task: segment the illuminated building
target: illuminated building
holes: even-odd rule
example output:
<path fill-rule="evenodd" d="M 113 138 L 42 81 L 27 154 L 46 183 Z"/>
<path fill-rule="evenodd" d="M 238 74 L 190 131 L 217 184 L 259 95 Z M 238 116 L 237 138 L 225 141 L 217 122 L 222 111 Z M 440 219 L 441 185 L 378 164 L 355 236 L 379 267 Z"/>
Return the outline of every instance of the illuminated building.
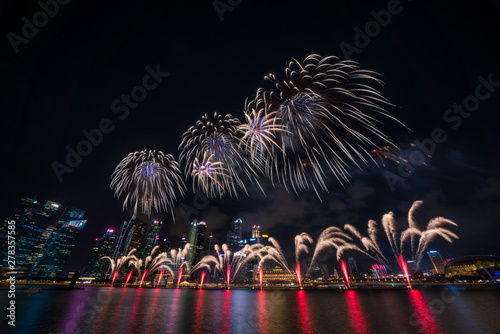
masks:
<path fill-rule="evenodd" d="M 185 246 L 187 243 L 187 236 L 183 234 L 184 235 L 181 235 L 179 239 L 177 241 L 177 248 L 182 250 Z"/>
<path fill-rule="evenodd" d="M 34 261 L 45 243 L 46 239 L 46 233 L 51 233 L 50 229 L 54 229 L 60 215 L 60 204 L 52 201 L 47 201 L 43 206 L 38 204 L 37 201 L 33 200 L 30 207 L 27 200 L 26 200 L 23 211 L 27 215 L 19 217 L 19 224 L 17 232 L 16 253 L 16 265 L 28 269 L 32 266 Z"/>
<path fill-rule="evenodd" d="M 204 251 L 206 227 L 206 223 L 202 221 L 198 224 L 197 237 L 196 243 L 195 246 L 195 261 L 197 262 L 200 260 L 201 256 Z"/>
<path fill-rule="evenodd" d="M 186 261 L 188 262 L 189 268 L 192 268 L 193 266 L 199 259 L 201 251 L 203 251 L 204 247 L 205 234 L 206 230 L 206 222 L 199 222 L 195 219 L 190 225 L 187 241 L 190 245 L 188 253 L 186 257 Z"/>
<path fill-rule="evenodd" d="M 229 248 L 232 252 L 235 252 L 239 250 L 239 242 L 240 240 L 238 234 L 235 232 L 231 231 L 227 233 L 227 244 Z"/>
<path fill-rule="evenodd" d="M 480 276 L 488 280 L 500 283 L 500 257 L 491 255 L 476 255 L 472 256 L 467 256 L 453 259 L 445 264 L 445 274 L 447 277 L 458 276 Z"/>
<path fill-rule="evenodd" d="M 210 234 L 209 238 L 209 242 L 208 255 L 217 255 L 219 254 L 215 254 L 215 246 L 217 243 L 218 242 L 216 238 L 211 234 Z"/>
<path fill-rule="evenodd" d="M 108 229 L 104 235 L 100 238 L 96 238 L 90 254 L 85 267 L 83 271 L 82 276 L 99 278 L 104 277 L 109 265 L 109 260 L 100 258 L 107 256 L 112 257 L 116 241 L 116 234 L 114 229 Z"/>
<path fill-rule="evenodd" d="M 243 239 L 242 238 L 242 223 L 243 223 L 241 219 L 238 219 L 234 221 L 233 230 L 228 232 L 226 238 L 227 238 L 226 242 L 229 248 L 232 252 L 235 252 L 241 249 L 240 244 L 240 243 Z"/>
<path fill-rule="evenodd" d="M 263 268 L 263 285 L 287 285 L 296 282 L 296 276 L 294 272 L 289 272 L 278 266 L 276 266 L 270 270 L 266 270 L 266 268 Z M 258 269 L 256 268 L 253 270 L 257 269 L 258 274 Z"/>
<path fill-rule="evenodd" d="M 77 239 L 88 220 L 71 220 L 66 222 L 61 222 L 56 225 L 58 228 L 51 235 L 35 261 L 29 273 L 30 276 L 41 277 L 58 277 L 60 274 L 76 243 Z"/>
<path fill-rule="evenodd" d="M 242 225 L 243 221 L 240 219 L 238 219 L 234 221 L 234 231 L 239 238 L 239 240 L 242 240 Z"/>
<path fill-rule="evenodd" d="M 145 224 L 139 220 L 135 216 L 128 222 L 124 221 L 120 230 L 120 234 L 118 235 L 114 253 L 113 254 L 113 259 L 115 260 L 119 257 L 123 256 L 129 253 L 132 249 L 136 249 L 136 253 L 140 254 L 142 250 L 143 240 L 145 234 L 146 228 Z"/>
<path fill-rule="evenodd" d="M 445 270 L 445 264 L 439 252 L 434 250 L 430 251 L 427 252 L 427 253 L 430 259 L 437 274 L 444 274 Z"/>
<path fill-rule="evenodd" d="M 325 280 L 329 278 L 330 277 L 329 274 L 328 266 L 326 264 L 322 264 L 321 266 L 320 264 L 320 267 L 323 279 Z"/>
<path fill-rule="evenodd" d="M 254 225 L 252 228 L 252 238 L 256 238 L 256 239 L 260 238 L 261 234 L 260 229 L 260 225 Z"/>
<path fill-rule="evenodd" d="M 359 273 L 358 268 L 356 262 L 353 257 L 349 257 L 348 260 L 348 270 L 349 276 L 353 278 L 357 278 L 359 277 Z"/>
<path fill-rule="evenodd" d="M 143 248 L 142 257 L 143 258 L 150 255 L 152 250 L 156 245 L 160 246 L 161 242 L 160 237 L 160 233 L 162 226 L 162 221 L 157 220 L 153 220 L 149 228 L 149 231 L 147 235 L 145 244 Z"/>
<path fill-rule="evenodd" d="M 268 244 L 269 235 L 265 234 L 262 234 L 260 240 L 261 238 L 261 243 L 265 246 L 269 245 Z"/>
<path fill-rule="evenodd" d="M 378 279 L 384 278 L 388 277 L 386 266 L 377 264 L 374 264 L 372 267 L 373 272 L 375 277 Z"/>

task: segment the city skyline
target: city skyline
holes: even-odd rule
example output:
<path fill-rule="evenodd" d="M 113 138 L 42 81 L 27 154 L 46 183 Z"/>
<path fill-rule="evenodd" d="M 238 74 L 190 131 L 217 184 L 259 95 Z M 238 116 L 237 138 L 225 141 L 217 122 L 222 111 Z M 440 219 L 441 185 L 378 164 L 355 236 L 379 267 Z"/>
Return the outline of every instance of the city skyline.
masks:
<path fill-rule="evenodd" d="M 110 270 L 103 260 L 97 263 L 102 257 L 111 257 L 114 261 L 135 249 L 137 257 L 144 261 L 154 248 L 159 247 L 156 254 L 183 247 L 178 240 L 183 237 L 183 241 L 192 245 L 186 256 L 187 268 L 192 268 L 200 261 L 203 256 L 212 255 L 211 238 L 205 237 L 207 233 L 207 222 L 194 220 L 190 224 L 187 234 L 167 237 L 168 231 L 161 229 L 163 222 L 158 220 L 142 221 L 135 217 L 123 223 L 120 229 L 107 228 L 103 236 L 95 239 L 94 246 L 88 248 L 86 252 L 82 255 L 83 265 L 74 259 L 66 263 L 81 231 L 87 220 L 77 220 L 84 217 L 86 211 L 72 207 L 64 207 L 52 201 L 47 201 L 43 206 L 44 200 L 39 203 L 36 196 L 30 197 L 26 196 L 21 199 L 13 217 L 18 223 L 18 227 L 21 231 L 20 240 L 24 241 L 31 240 L 26 253 L 31 258 L 26 272 L 29 276 L 48 277 L 53 273 L 54 277 L 62 277 L 69 272 L 78 271 L 82 273 L 96 272 L 100 270 L 102 275 L 110 276 Z M 238 218 L 232 222 L 226 235 L 226 241 L 218 242 L 219 248 L 225 243 L 234 254 L 246 246 L 258 243 L 268 245 L 270 236 L 257 225 L 251 226 L 251 233 L 243 233 L 244 222 Z M 44 269 L 47 265 L 47 259 L 40 261 L 46 253 L 55 258 L 58 251 L 50 250 L 60 243 L 73 245 L 64 255 L 59 265 L 52 264 Z M 427 251 L 430 261 L 423 268 L 434 269 L 436 273 L 444 273 L 445 264 L 439 252 L 435 250 Z M 355 258 L 363 264 L 363 269 L 367 270 L 373 266 L 380 266 L 387 263 L 376 261 L 362 254 L 357 254 Z M 71 241 L 58 241 L 64 234 L 64 230 L 66 226 L 80 227 L 77 235 L 72 237 Z M 332 266 L 337 270 L 334 257 L 332 254 L 318 264 Z M 33 240 L 25 238 L 31 233 L 30 226 L 39 231 Z M 41 221 L 35 217 L 47 215 L 45 209 L 60 215 L 49 216 Z M 411 210 L 413 216 L 423 203 L 415 202 Z M 356 262 L 351 255 L 348 259 L 349 274 L 353 271 L 352 263 Z M 453 245 L 443 247 L 444 253 L 448 254 Z M 355 263 L 355 273 L 354 277 L 358 276 L 359 271 Z M 407 253 L 408 266 L 413 262 Z M 351 225 L 346 225 L 346 230 L 352 230 Z M 280 263 L 271 261 L 270 266 Z M 437 240 L 432 240 L 434 249 Z M 283 254 L 289 258 L 292 254 Z M 20 267 L 26 264 L 20 261 Z M 482 254 L 466 254 L 469 256 Z M 211 231 L 209 237 L 214 237 Z M 24 228 L 20 226 L 28 223 Z M 385 246 L 380 246 L 383 251 Z M 437 244 L 443 246 L 443 242 Z M 21 245 L 20 250 L 25 249 Z M 66 271 L 62 272 L 65 267 Z"/>

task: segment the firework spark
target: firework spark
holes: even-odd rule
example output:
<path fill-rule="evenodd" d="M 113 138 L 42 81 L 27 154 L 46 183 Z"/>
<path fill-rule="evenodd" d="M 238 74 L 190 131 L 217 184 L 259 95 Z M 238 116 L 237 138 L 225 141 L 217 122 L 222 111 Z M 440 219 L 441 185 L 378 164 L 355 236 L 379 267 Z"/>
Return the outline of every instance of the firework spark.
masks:
<path fill-rule="evenodd" d="M 167 212 L 173 208 L 178 194 L 184 196 L 185 187 L 181 175 L 178 163 L 174 159 L 172 155 L 167 155 L 160 151 L 150 150 L 144 150 L 131 153 L 118 164 L 112 176 L 111 188 L 118 199 L 123 193 L 125 196 L 123 207 L 124 211 L 131 204 L 135 215 L 139 209 L 145 214 L 150 216 L 152 208 L 158 212 L 165 211 Z"/>
<path fill-rule="evenodd" d="M 244 134 L 240 142 L 240 146 L 243 145 L 250 154 L 252 162 L 257 165 L 262 169 L 262 164 L 266 162 L 264 157 L 266 154 L 272 158 L 273 157 L 273 153 L 271 149 L 273 146 L 278 149 L 282 150 L 276 141 L 276 133 L 286 131 L 285 126 L 277 123 L 280 119 L 276 117 L 276 111 L 269 113 L 265 112 L 265 108 L 261 108 L 258 112 L 254 109 L 250 112 L 244 111 L 246 123 L 239 125 L 237 129 L 243 132 Z"/>
<path fill-rule="evenodd" d="M 272 179 L 291 187 L 296 192 L 313 188 L 317 194 L 319 188 L 328 191 L 326 184 L 327 170 L 331 171 L 339 182 L 344 183 L 349 180 L 348 166 L 352 163 L 360 168 L 360 161 L 366 164 L 369 160 L 373 160 L 367 147 L 376 147 L 374 141 L 380 141 L 390 146 L 394 146 L 392 142 L 377 126 L 381 124 L 379 117 L 395 120 L 383 107 L 390 104 L 373 86 L 381 83 L 377 73 L 362 69 L 356 62 L 348 60 L 341 61 L 335 57 L 323 57 L 314 54 L 307 57 L 302 63 L 294 59 L 288 62 L 285 72 L 285 80 L 278 79 L 273 73 L 264 78 L 272 83 L 273 89 L 259 89 L 254 98 L 247 103 L 246 110 L 258 109 L 262 105 L 271 113 L 275 113 L 278 124 L 284 126 L 286 130 L 275 133 L 279 149 L 274 144 L 269 147 L 273 154 L 267 154 L 268 176 Z"/>
<path fill-rule="evenodd" d="M 209 157 L 211 164 L 224 169 L 224 178 L 219 175 L 212 175 L 212 178 L 205 178 L 206 182 L 202 184 L 205 194 L 209 197 L 221 197 L 226 194 L 232 197 L 238 197 L 238 189 L 242 189 L 246 193 L 246 181 L 251 182 L 256 182 L 257 178 L 257 174 L 249 162 L 249 159 L 239 147 L 240 139 L 241 139 L 237 128 L 241 121 L 229 115 L 222 116 L 216 112 L 211 116 L 206 114 L 185 132 L 179 148 L 181 152 L 180 160 L 185 162 L 185 169 L 186 175 L 200 175 L 194 170 L 196 159 L 198 159 L 198 167 L 203 166 L 203 162 Z"/>

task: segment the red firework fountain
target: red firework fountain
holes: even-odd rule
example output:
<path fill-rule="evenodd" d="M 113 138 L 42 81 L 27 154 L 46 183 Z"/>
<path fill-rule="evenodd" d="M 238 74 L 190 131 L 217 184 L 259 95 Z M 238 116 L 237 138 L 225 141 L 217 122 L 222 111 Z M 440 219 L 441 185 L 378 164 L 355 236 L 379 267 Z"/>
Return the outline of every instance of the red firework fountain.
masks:
<path fill-rule="evenodd" d="M 178 275 L 177 288 L 179 288 L 180 283 L 182 279 L 183 271 L 183 267 L 181 267 Z"/>
<path fill-rule="evenodd" d="M 340 266 L 345 279 L 346 287 L 349 288 L 350 288 L 350 281 L 348 273 L 346 264 L 344 260 L 342 259 L 340 262 Z"/>
<path fill-rule="evenodd" d="M 157 283 L 157 287 L 159 287 L 161 281 L 164 275 L 165 270 L 161 270 L 159 278 Z"/>
<path fill-rule="evenodd" d="M 144 279 L 146 275 L 148 270 L 145 270 L 145 271 L 141 279 L 139 287 L 141 287 Z"/>
<path fill-rule="evenodd" d="M 302 289 L 301 279 L 300 264 L 301 263 L 297 262 L 295 270 L 296 271 L 296 275 L 298 283 L 299 283 L 300 289 Z"/>
<path fill-rule="evenodd" d="M 113 275 L 112 282 L 113 285 L 114 283 L 114 282 L 118 274 L 118 271 L 116 270 Z"/>
<path fill-rule="evenodd" d="M 200 281 L 200 289 L 202 288 L 206 273 L 204 272 L 206 271 L 202 271 Z"/>
<path fill-rule="evenodd" d="M 131 270 L 127 276 L 125 284 L 125 286 L 127 285 L 133 273 L 133 270 Z"/>
<path fill-rule="evenodd" d="M 227 284 L 227 289 L 230 289 L 230 285 L 231 269 L 231 265 L 228 265 L 227 268 L 227 274 L 226 272 L 227 278 L 226 276 Z"/>
<path fill-rule="evenodd" d="M 260 288 L 262 291 L 263 281 L 263 275 L 262 266 L 260 266 L 259 273 L 259 280 Z"/>
<path fill-rule="evenodd" d="M 407 264 L 402 255 L 403 254 L 399 254 L 398 258 L 397 256 L 398 262 L 398 263 L 408 283 L 409 288 L 412 289 L 409 273 L 408 269 Z"/>

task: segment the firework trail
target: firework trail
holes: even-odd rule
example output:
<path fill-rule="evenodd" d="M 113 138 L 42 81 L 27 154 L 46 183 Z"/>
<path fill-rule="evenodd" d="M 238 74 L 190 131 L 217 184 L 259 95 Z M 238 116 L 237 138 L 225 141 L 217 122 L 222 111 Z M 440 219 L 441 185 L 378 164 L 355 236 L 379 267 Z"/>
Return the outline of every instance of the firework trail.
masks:
<path fill-rule="evenodd" d="M 374 161 L 367 147 L 377 147 L 373 141 L 380 141 L 394 147 L 392 142 L 377 126 L 381 124 L 380 117 L 396 121 L 383 107 L 391 104 L 372 86 L 382 84 L 377 73 L 362 69 L 356 62 L 348 60 L 341 61 L 335 57 L 324 57 L 315 54 L 307 56 L 302 63 L 294 59 L 289 61 L 285 70 L 285 80 L 279 79 L 272 73 L 264 78 L 271 83 L 272 89 L 259 89 L 254 98 L 247 102 L 245 110 L 258 110 L 263 104 L 268 112 L 272 113 L 276 112 L 276 123 L 285 127 L 286 131 L 278 131 L 274 133 L 279 149 L 274 145 L 268 147 L 273 153 L 267 155 L 267 173 L 270 178 L 290 187 L 295 193 L 312 188 L 318 195 L 318 188 L 328 191 L 325 181 L 327 170 L 331 171 L 337 180 L 343 184 L 349 180 L 348 166 L 352 164 L 360 167 L 359 161 L 367 164 L 368 160 Z"/>
<path fill-rule="evenodd" d="M 401 252 L 398 247 L 397 239 L 397 235 L 396 224 L 393 212 L 389 212 L 385 214 L 384 214 L 382 218 L 382 224 L 388 240 L 392 250 L 395 256 L 397 257 Z"/>
<path fill-rule="evenodd" d="M 422 232 L 419 242 L 416 254 L 416 259 L 415 261 L 418 268 L 425 254 L 426 249 L 430 243 L 437 237 L 441 237 L 448 242 L 452 243 L 454 239 L 459 239 L 458 236 L 442 226 L 447 225 L 457 226 L 457 224 L 450 220 L 442 217 L 437 217 L 430 220 L 427 226 L 427 230 Z"/>
<path fill-rule="evenodd" d="M 114 282 L 122 267 L 129 261 L 135 258 L 135 255 L 136 249 L 134 248 L 126 255 L 119 257 L 116 261 L 111 258 L 112 257 L 106 256 L 99 258 L 102 259 L 107 259 L 110 261 L 111 267 L 111 271 L 113 279 L 112 281 Z"/>
<path fill-rule="evenodd" d="M 118 198 L 124 193 L 125 195 L 123 207 L 124 211 L 130 204 L 133 207 L 135 216 L 139 208 L 144 214 L 150 216 L 152 208 L 158 212 L 165 211 L 167 212 L 173 208 L 178 194 L 184 196 L 185 187 L 181 175 L 178 163 L 174 159 L 172 155 L 165 155 L 162 151 L 148 150 L 144 150 L 131 153 L 119 163 L 112 174 L 111 189 L 114 190 L 114 195 Z"/>
<path fill-rule="evenodd" d="M 374 157 L 379 159 L 383 167 L 386 167 L 384 160 L 384 159 L 393 161 L 394 162 L 399 164 L 402 162 L 408 162 L 408 157 L 399 151 L 397 148 L 388 146 L 382 146 L 384 147 L 377 148 L 373 148 L 369 151 Z"/>
<path fill-rule="evenodd" d="M 159 270 L 165 270 L 174 277 L 174 273 L 170 265 L 174 262 L 169 257 L 167 253 L 160 253 L 155 256 L 155 253 L 158 251 L 159 247 L 157 244 L 152 250 L 149 256 L 146 257 L 143 262 L 144 264 L 144 271 L 149 273 L 153 273 Z"/>
<path fill-rule="evenodd" d="M 309 246 L 306 245 L 306 243 L 311 244 L 313 244 L 313 240 L 310 236 L 310 235 L 304 232 L 299 235 L 296 235 L 294 240 L 295 242 L 295 259 L 297 264 L 300 260 L 302 253 L 309 254 Z"/>
<path fill-rule="evenodd" d="M 181 269 L 181 268 L 186 267 L 189 271 L 189 265 L 187 261 L 185 261 L 185 259 L 188 253 L 191 246 L 191 244 L 190 243 L 186 243 L 182 249 L 174 249 L 170 250 L 170 252 L 169 256 L 170 262 L 167 264 L 172 267 L 172 271 L 173 271 L 175 275 L 174 276 L 178 274 Z"/>
<path fill-rule="evenodd" d="M 214 247 L 215 252 L 219 255 L 216 256 L 212 255 L 207 255 L 202 258 L 193 268 L 190 272 L 191 273 L 203 268 L 207 268 L 209 272 L 213 272 L 219 274 L 227 279 L 231 275 L 236 276 L 242 262 L 247 260 L 247 257 L 243 256 L 243 254 L 249 254 L 249 247 L 246 247 L 236 253 L 231 252 L 227 244 L 223 244 L 222 247 L 216 244 Z M 231 273 L 229 268 L 237 268 Z"/>
<path fill-rule="evenodd" d="M 423 203 L 423 201 L 415 201 L 408 212 L 408 221 L 410 233 L 410 237 L 411 249 L 412 259 L 416 258 L 415 257 L 414 246 L 414 242 L 415 236 L 413 232 L 417 229 L 417 225 L 415 219 L 415 213 L 420 207 Z"/>
<path fill-rule="evenodd" d="M 234 118 L 230 115 L 223 116 L 215 112 L 212 117 L 206 114 L 185 132 L 181 143 L 178 149 L 181 151 L 180 160 L 185 163 L 185 171 L 186 175 L 201 175 L 193 171 L 196 159 L 203 162 L 205 157 L 210 157 L 212 165 L 216 163 L 218 168 L 223 168 L 225 172 L 220 174 L 215 173 L 205 178 L 204 191 L 209 198 L 228 196 L 238 198 L 238 189 L 242 189 L 246 193 L 246 188 L 245 181 L 252 182 L 256 182 L 257 178 L 257 173 L 249 162 L 249 159 L 239 147 L 241 136 L 237 128 L 240 123 L 238 119 Z"/>
<path fill-rule="evenodd" d="M 386 259 L 381 250 L 380 247 L 376 241 L 376 229 L 377 231 L 376 221 L 370 220 L 368 224 L 368 228 L 367 230 L 370 237 L 363 236 L 356 227 L 350 224 L 345 224 L 344 229 L 352 234 L 360 240 L 367 253 L 369 253 L 371 257 L 375 259 L 380 263 L 384 265 L 389 266 L 388 260 Z"/>
<path fill-rule="evenodd" d="M 395 222 L 394 213 L 390 212 L 383 215 L 382 220 L 383 226 L 395 257 L 399 260 L 399 256 L 402 254 L 405 243 L 414 239 L 419 238 L 416 252 L 412 251 L 412 260 L 414 260 L 417 268 L 419 268 L 424 256 L 428 245 L 438 237 L 440 237 L 451 243 L 454 239 L 458 239 L 458 236 L 446 228 L 444 227 L 449 225 L 453 226 L 457 226 L 457 224 L 450 220 L 442 217 L 437 217 L 430 220 L 427 225 L 426 230 L 423 231 L 418 228 L 414 216 L 416 210 L 422 206 L 423 202 L 421 201 L 415 201 L 412 205 L 408 213 L 408 217 L 409 227 L 401 232 L 399 236 L 399 244 L 398 241 L 398 235 Z"/>
<path fill-rule="evenodd" d="M 290 273 L 292 273 L 288 265 L 285 257 L 278 242 L 274 238 L 270 237 L 269 241 L 273 246 L 265 246 L 261 249 L 259 253 L 260 260 L 259 265 L 261 268 L 265 261 L 273 261 L 275 262 Z"/>
<path fill-rule="evenodd" d="M 366 253 L 358 247 L 352 243 L 352 238 L 348 235 L 341 229 L 337 227 L 328 227 L 321 233 L 316 243 L 313 255 L 308 271 L 311 269 L 320 253 L 327 249 L 332 247 L 336 249 L 336 255 L 338 261 L 343 254 L 344 250 L 356 250 L 362 253 Z"/>

